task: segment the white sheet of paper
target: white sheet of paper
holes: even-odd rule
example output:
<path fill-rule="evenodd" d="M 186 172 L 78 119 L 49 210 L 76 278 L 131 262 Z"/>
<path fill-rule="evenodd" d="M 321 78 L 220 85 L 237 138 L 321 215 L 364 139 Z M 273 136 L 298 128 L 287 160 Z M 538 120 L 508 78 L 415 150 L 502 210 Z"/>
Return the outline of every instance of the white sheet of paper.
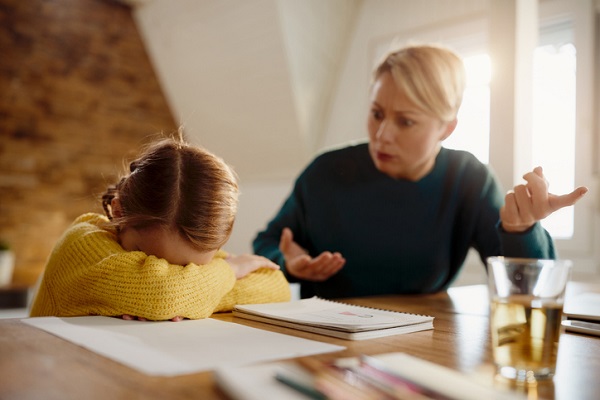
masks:
<path fill-rule="evenodd" d="M 156 322 L 130 321 L 109 317 L 92 316 L 67 318 L 43 317 L 21 319 L 25 323 L 48 332 L 149 375 L 172 376 L 200 372 L 226 366 L 236 366 L 343 350 L 343 347 L 253 328 L 239 324 L 212 319 Z"/>

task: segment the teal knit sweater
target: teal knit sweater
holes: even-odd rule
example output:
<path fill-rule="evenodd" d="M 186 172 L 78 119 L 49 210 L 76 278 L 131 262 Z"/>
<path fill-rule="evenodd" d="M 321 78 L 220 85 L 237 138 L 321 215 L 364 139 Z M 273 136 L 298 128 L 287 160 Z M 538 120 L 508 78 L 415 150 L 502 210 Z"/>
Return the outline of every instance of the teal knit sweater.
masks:
<path fill-rule="evenodd" d="M 394 179 L 376 169 L 368 152 L 367 143 L 325 153 L 315 159 L 298 178 L 292 192 L 267 228 L 258 234 L 253 243 L 255 253 L 266 257 L 280 264 L 289 280 L 298 282 L 286 272 L 283 257 L 278 247 L 282 229 L 287 226 L 293 231 L 294 239 L 314 257 L 324 251 L 340 252 L 347 260 L 342 270 L 325 282 L 300 281 L 302 298 L 316 295 L 327 298 L 389 294 L 430 293 L 446 289 L 457 276 L 471 247 L 477 249 L 484 264 L 487 257 L 498 255 L 539 258 L 556 258 L 552 238 L 538 223 L 524 233 L 512 234 L 504 232 L 499 223 L 499 210 L 504 200 L 504 194 L 490 170 L 469 153 L 442 148 L 430 173 L 417 182 Z"/>

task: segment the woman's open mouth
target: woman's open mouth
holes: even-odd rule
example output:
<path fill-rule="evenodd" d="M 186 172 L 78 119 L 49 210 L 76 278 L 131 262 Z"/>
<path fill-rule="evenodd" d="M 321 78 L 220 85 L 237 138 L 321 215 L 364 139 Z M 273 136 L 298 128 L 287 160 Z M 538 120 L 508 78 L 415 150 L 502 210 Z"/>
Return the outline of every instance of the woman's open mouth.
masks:
<path fill-rule="evenodd" d="M 376 156 L 379 161 L 384 162 L 388 162 L 390 161 L 395 157 L 391 155 L 386 153 L 380 152 L 376 152 Z"/>

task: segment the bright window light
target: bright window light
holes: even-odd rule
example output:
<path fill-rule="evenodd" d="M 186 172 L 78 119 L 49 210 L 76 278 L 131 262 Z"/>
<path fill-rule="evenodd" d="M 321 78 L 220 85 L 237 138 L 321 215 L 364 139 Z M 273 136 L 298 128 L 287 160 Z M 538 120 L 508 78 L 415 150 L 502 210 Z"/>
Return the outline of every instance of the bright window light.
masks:
<path fill-rule="evenodd" d="M 541 45 L 534 51 L 532 160 L 533 166 L 541 165 L 544 169 L 544 173 L 550 183 L 550 192 L 558 194 L 569 193 L 574 187 L 575 149 L 575 99 L 576 57 L 575 47 L 570 43 Z M 491 62 L 488 54 L 481 54 L 463 58 L 467 76 L 467 84 L 461 108 L 458 115 L 458 124 L 456 130 L 444 143 L 444 147 L 466 150 L 472 153 L 483 163 L 489 163 L 489 123 Z M 572 206 L 556 212 L 541 222 L 554 238 L 571 238 L 574 231 L 574 213 Z"/>
<path fill-rule="evenodd" d="M 458 124 L 456 129 L 449 138 L 444 141 L 444 147 L 465 150 L 473 154 L 482 162 L 487 164 L 489 160 L 490 83 L 491 71 L 491 63 L 489 55 L 481 54 L 463 58 L 467 79 L 467 83 L 463 98 L 463 102 L 458 114 Z"/>
<path fill-rule="evenodd" d="M 538 47 L 534 52 L 533 109 L 533 135 L 532 158 L 534 165 L 541 165 L 550 184 L 550 192 L 558 194 L 568 193 L 574 189 L 575 147 L 575 115 L 576 51 L 572 43 L 557 45 L 546 45 Z M 559 210 L 541 222 L 554 238 L 571 238 L 574 230 L 574 213 L 573 206 Z"/>

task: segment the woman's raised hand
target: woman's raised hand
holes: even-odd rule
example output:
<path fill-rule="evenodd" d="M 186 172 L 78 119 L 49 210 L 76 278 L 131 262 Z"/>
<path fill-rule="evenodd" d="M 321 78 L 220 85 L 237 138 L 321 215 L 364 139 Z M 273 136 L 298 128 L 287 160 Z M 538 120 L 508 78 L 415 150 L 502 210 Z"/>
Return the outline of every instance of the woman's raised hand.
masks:
<path fill-rule="evenodd" d="M 508 232 L 522 232 L 527 230 L 538 221 L 543 219 L 561 208 L 573 205 L 589 191 L 586 187 L 579 187 L 569 194 L 561 195 L 555 195 L 548 192 L 549 185 L 543 174 L 542 167 L 536 167 L 533 171 L 528 173 L 523 176 L 527 184 L 516 185 L 505 197 L 505 203 L 500 212 L 500 216 L 503 229 Z"/>

